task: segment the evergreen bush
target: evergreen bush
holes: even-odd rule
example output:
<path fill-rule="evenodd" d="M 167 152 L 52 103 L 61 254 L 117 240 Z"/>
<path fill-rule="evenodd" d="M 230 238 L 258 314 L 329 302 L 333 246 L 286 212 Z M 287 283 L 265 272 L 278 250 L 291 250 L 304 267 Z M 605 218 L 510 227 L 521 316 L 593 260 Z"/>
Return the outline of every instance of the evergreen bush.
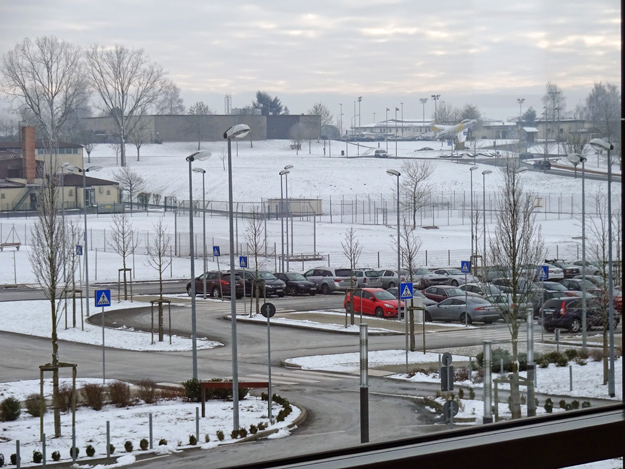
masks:
<path fill-rule="evenodd" d="M 113 444 L 109 444 L 109 453 L 112 455 L 115 451 L 115 446 Z"/>
<path fill-rule="evenodd" d="M 70 448 L 70 457 L 73 459 L 77 459 L 79 455 L 79 448 L 77 447 L 74 447 Z"/>
<path fill-rule="evenodd" d="M 167 440 L 163 438 L 161 439 L 160 439 L 158 444 L 160 445 L 158 446 L 166 446 L 167 444 Z"/>
<path fill-rule="evenodd" d="M 249 433 L 253 435 L 257 433 L 258 431 L 258 427 L 256 425 L 252 424 L 249 429 Z"/>
<path fill-rule="evenodd" d="M 133 450 L 133 446 L 132 442 L 128 440 L 128 441 L 125 442 L 124 447 L 127 453 L 128 452 L 132 452 Z"/>
<path fill-rule="evenodd" d="M 11 454 L 10 459 L 12 465 L 17 465 L 17 456 L 14 452 L 14 454 Z"/>
<path fill-rule="evenodd" d="M 88 457 L 93 457 L 95 454 L 95 449 L 92 445 L 88 444 L 86 448 L 86 453 Z"/>
<path fill-rule="evenodd" d="M 33 453 L 33 462 L 38 464 L 42 462 L 43 458 L 43 456 L 41 452 L 37 450 L 34 450 Z"/>
<path fill-rule="evenodd" d="M 198 441 L 195 435 L 191 434 L 190 436 L 189 434 L 189 445 L 196 446 Z"/>
<path fill-rule="evenodd" d="M 14 421 L 18 419 L 21 413 L 21 408 L 20 401 L 13 397 L 9 397 L 0 402 L 0 421 L 6 422 L 9 421 Z"/>
<path fill-rule="evenodd" d="M 141 450 L 145 451 L 147 450 L 149 446 L 149 442 L 148 441 L 146 438 L 144 438 L 140 440 L 140 448 Z"/>
<path fill-rule="evenodd" d="M 181 383 L 183 386 L 187 400 L 191 402 L 201 402 L 201 388 L 199 380 L 196 378 L 192 378 L 188 380 Z"/>
<path fill-rule="evenodd" d="M 26 398 L 25 403 L 26 410 L 31 416 L 36 417 L 40 417 L 41 413 L 42 403 L 43 405 L 43 409 L 44 413 L 46 412 L 45 401 L 41 395 L 37 393 L 33 393 Z"/>
<path fill-rule="evenodd" d="M 54 462 L 55 461 L 59 461 L 60 459 L 60 453 L 59 451 L 55 451 L 53 452 L 52 452 L 51 456 Z"/>
<path fill-rule="evenodd" d="M 552 413 L 553 407 L 553 402 L 551 398 L 547 398 L 547 399 L 544 406 L 546 413 Z"/>
<path fill-rule="evenodd" d="M 591 403 L 589 401 L 585 401 L 583 402 L 582 403 L 582 408 L 587 408 L 591 407 Z"/>
<path fill-rule="evenodd" d="M 233 430 L 230 435 L 232 439 L 237 439 L 239 434 L 239 430 Z"/>
<path fill-rule="evenodd" d="M 219 441 L 223 441 L 225 438 L 225 436 L 222 430 L 218 430 L 216 433 L 216 435 Z"/>
<path fill-rule="evenodd" d="M 208 433 L 204 436 L 205 443 L 209 443 L 210 441 L 210 437 Z"/>
<path fill-rule="evenodd" d="M 245 438 L 247 435 L 247 430 L 244 428 L 240 428 L 239 430 L 239 434 L 241 438 Z"/>

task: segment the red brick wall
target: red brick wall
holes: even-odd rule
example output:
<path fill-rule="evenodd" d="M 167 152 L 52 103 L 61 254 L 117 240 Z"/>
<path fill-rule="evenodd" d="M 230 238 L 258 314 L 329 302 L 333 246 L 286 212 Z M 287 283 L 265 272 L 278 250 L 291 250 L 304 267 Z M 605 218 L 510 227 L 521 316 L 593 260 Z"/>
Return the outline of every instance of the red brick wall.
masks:
<path fill-rule="evenodd" d="M 35 132 L 35 128 L 31 126 L 24 126 L 22 129 L 22 146 L 24 170 L 23 172 L 24 176 L 28 183 L 33 183 L 36 176 L 36 158 L 35 154 L 36 150 Z"/>

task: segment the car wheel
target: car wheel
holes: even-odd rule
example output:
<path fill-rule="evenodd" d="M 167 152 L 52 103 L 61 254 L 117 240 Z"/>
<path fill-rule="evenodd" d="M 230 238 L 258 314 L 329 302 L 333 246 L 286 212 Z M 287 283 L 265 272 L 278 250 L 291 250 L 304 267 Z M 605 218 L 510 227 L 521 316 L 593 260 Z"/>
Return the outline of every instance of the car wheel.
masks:
<path fill-rule="evenodd" d="M 461 323 L 472 324 L 472 320 L 470 316 L 465 313 L 462 313 L 460 317 L 460 321 Z"/>
<path fill-rule="evenodd" d="M 220 298 L 221 294 L 220 290 L 218 287 L 214 287 L 212 290 L 211 295 L 214 298 Z"/>
<path fill-rule="evenodd" d="M 384 313 L 382 308 L 381 307 L 377 307 L 375 310 L 375 316 L 379 318 L 383 318 L 384 317 Z"/>
<path fill-rule="evenodd" d="M 455 287 L 458 287 L 459 286 L 459 282 L 456 280 L 452 280 L 451 285 Z"/>
<path fill-rule="evenodd" d="M 555 328 L 553 327 L 544 326 L 544 330 L 549 333 L 550 333 L 554 332 Z"/>
<path fill-rule="evenodd" d="M 310 296 L 315 296 L 316 294 L 316 292 L 312 292 L 311 291 Z"/>
<path fill-rule="evenodd" d="M 278 292 L 278 297 L 282 298 L 283 296 L 284 298 L 285 294 L 284 292 L 280 292 L 279 294 Z"/>
<path fill-rule="evenodd" d="M 330 292 L 329 288 L 327 284 L 322 284 L 321 289 L 321 293 L 325 295 L 329 294 Z"/>
<path fill-rule="evenodd" d="M 388 288 L 392 288 L 396 287 L 396 286 L 395 282 L 391 282 L 393 281 L 389 282 L 389 284 Z"/>
<path fill-rule="evenodd" d="M 191 286 L 188 286 L 186 290 L 187 290 L 188 297 L 189 296 L 193 295 L 192 294 L 192 290 Z"/>
<path fill-rule="evenodd" d="M 428 322 L 432 322 L 432 318 L 430 313 L 426 311 L 425 314 L 425 321 Z"/>
<path fill-rule="evenodd" d="M 483 320 L 484 324 L 488 325 L 493 324 L 494 321 L 492 320 L 484 320 L 484 322 Z"/>
<path fill-rule="evenodd" d="M 568 328 L 569 332 L 576 333 L 581 331 L 582 329 L 582 324 L 580 319 L 575 318 L 571 323 Z"/>
<path fill-rule="evenodd" d="M 297 294 L 297 290 L 295 286 L 287 286 L 286 291 L 286 293 L 290 296 L 296 296 Z"/>

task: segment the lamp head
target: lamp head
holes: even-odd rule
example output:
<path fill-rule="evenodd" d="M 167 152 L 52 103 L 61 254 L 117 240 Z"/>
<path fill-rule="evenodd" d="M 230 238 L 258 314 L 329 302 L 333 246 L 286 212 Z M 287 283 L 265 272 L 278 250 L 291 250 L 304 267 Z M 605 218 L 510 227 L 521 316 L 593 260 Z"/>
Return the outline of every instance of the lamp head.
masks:
<path fill-rule="evenodd" d="M 387 174 L 391 176 L 399 177 L 402 174 L 399 171 L 391 169 L 390 169 L 386 171 Z"/>
<path fill-rule="evenodd" d="M 196 160 L 205 160 L 211 157 L 212 155 L 213 154 L 209 151 L 205 150 L 200 150 L 202 151 L 197 151 L 193 153 L 186 157 L 186 161 L 191 162 L 195 161 Z"/>
<path fill-rule="evenodd" d="M 84 172 L 95 171 L 99 171 L 104 168 L 103 167 L 98 165 L 94 165 L 94 166 L 89 167 L 83 170 Z"/>
<path fill-rule="evenodd" d="M 595 138 L 591 140 L 590 140 L 589 144 L 595 148 L 602 150 L 606 150 L 609 151 L 614 149 L 612 148 L 614 148 L 612 144 L 600 138 Z"/>
<path fill-rule="evenodd" d="M 286 165 L 284 168 L 284 170 L 288 170 L 293 168 L 293 165 Z"/>
<path fill-rule="evenodd" d="M 291 172 L 287 169 L 280 171 L 279 175 L 281 176 L 286 175 L 287 175 Z"/>
<path fill-rule="evenodd" d="M 586 157 L 577 153 L 570 153 L 572 154 L 567 154 L 567 159 L 574 165 L 576 165 L 580 163 L 580 162 L 583 163 L 587 160 Z"/>
<path fill-rule="evenodd" d="M 225 131 L 223 135 L 225 139 L 242 138 L 246 136 L 251 130 L 249 126 L 245 124 L 238 124 L 231 127 Z"/>
<path fill-rule="evenodd" d="M 479 169 L 479 166 L 475 165 L 473 166 L 472 166 L 469 168 L 471 172 L 472 171 Z"/>
<path fill-rule="evenodd" d="M 67 172 L 72 172 L 77 170 L 78 168 L 75 166 L 67 162 L 65 162 L 61 164 L 62 169 L 69 171 Z"/>
<path fill-rule="evenodd" d="M 487 175 L 492 173 L 492 171 L 490 170 L 486 170 L 482 172 L 483 175 Z"/>
<path fill-rule="evenodd" d="M 191 170 L 194 172 L 201 173 L 203 174 L 207 172 L 202 168 L 196 167 L 195 167 Z"/>

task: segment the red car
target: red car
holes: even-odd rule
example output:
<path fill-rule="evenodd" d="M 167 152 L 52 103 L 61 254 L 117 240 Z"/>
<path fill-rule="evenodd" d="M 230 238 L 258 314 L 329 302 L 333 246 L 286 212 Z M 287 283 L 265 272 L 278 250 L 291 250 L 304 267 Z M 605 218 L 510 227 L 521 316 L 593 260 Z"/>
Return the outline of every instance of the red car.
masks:
<path fill-rule="evenodd" d="M 354 291 L 354 312 L 373 315 L 380 318 L 396 318 L 398 314 L 397 307 L 398 299 L 386 290 L 379 288 L 362 288 Z M 350 291 L 346 293 L 344 300 L 344 308 L 349 311 L 351 299 Z M 405 304 L 401 302 L 401 308 Z"/>

